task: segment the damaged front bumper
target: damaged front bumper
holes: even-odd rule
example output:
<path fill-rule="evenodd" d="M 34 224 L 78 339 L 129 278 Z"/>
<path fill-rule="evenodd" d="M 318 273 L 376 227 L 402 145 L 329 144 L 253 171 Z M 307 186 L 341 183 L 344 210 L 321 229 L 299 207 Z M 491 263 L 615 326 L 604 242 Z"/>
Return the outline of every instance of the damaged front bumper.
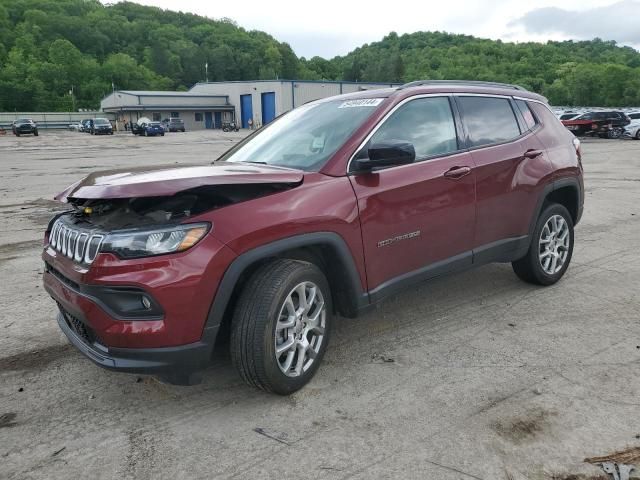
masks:
<path fill-rule="evenodd" d="M 201 381 L 198 372 L 208 366 L 218 330 L 218 326 L 205 329 L 201 340 L 191 344 L 174 347 L 139 349 L 119 348 L 107 347 L 101 344 L 98 339 L 91 339 L 86 332 L 89 327 L 77 316 L 60 307 L 57 319 L 60 328 L 74 346 L 83 354 L 97 365 L 110 370 L 123 372 L 156 376 L 172 384 L 185 385 L 192 385 Z"/>

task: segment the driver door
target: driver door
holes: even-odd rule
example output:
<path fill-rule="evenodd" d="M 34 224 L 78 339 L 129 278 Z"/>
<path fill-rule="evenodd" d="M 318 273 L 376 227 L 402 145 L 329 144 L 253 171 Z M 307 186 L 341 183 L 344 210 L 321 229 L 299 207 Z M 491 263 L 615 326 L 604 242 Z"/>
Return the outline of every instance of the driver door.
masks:
<path fill-rule="evenodd" d="M 391 140 L 411 142 L 416 150 L 416 159 L 414 163 L 366 173 L 353 173 L 349 177 L 356 194 L 360 215 L 369 291 L 375 300 L 401 289 L 413 280 L 420 280 L 452 270 L 463 268 L 471 264 L 475 217 L 475 175 L 472 157 L 461 149 L 451 102 L 449 96 L 430 96 L 409 100 L 394 111 L 377 128 L 357 156 L 367 155 L 368 146 Z"/>

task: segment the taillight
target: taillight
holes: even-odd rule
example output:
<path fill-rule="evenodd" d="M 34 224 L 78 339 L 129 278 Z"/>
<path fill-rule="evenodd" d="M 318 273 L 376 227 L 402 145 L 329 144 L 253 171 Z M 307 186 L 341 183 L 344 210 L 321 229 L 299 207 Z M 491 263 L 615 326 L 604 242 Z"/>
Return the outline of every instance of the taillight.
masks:
<path fill-rule="evenodd" d="M 595 123 L 592 123 L 591 125 L 591 129 L 596 130 L 598 127 L 599 126 Z"/>

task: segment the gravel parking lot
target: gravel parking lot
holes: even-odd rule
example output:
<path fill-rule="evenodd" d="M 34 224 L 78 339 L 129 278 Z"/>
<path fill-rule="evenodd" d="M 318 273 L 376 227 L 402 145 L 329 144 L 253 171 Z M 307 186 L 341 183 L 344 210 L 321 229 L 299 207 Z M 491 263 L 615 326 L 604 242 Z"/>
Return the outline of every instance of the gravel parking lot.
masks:
<path fill-rule="evenodd" d="M 165 163 L 209 163 L 243 134 L 206 131 L 147 138 L 123 134 L 99 137 L 76 133 L 43 131 L 39 137 L 0 136 L 0 451 L 0 478 L 83 478 L 444 479 L 596 479 L 603 473 L 583 460 L 640 444 L 640 141 L 586 140 L 583 145 L 586 183 L 585 215 L 577 230 L 573 262 L 563 280 L 555 286 L 540 289 L 517 280 L 509 265 L 492 265 L 413 288 L 381 304 L 375 311 L 355 320 L 340 319 L 320 371 L 308 387 L 288 398 L 267 395 L 244 385 L 231 366 L 227 353 L 219 351 L 201 386 L 170 387 L 154 380 L 104 371 L 76 352 L 59 332 L 55 319 L 55 304 L 41 288 L 41 234 L 54 210 L 61 207 L 50 199 L 64 187 L 96 169 Z"/>

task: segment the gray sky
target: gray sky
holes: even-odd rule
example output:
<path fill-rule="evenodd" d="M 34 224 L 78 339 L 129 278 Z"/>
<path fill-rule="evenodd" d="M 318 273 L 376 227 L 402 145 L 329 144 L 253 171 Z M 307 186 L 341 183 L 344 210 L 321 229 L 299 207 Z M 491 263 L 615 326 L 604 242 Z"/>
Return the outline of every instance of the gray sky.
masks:
<path fill-rule="evenodd" d="M 174 0 L 137 0 L 137 3 L 194 13 L 213 18 L 231 18 L 244 28 L 262 30 L 291 45 L 297 55 L 309 58 L 316 55 L 328 58 L 338 55 L 344 55 L 358 46 L 379 40 L 392 30 L 400 34 L 418 31 L 438 30 L 509 41 L 535 41 L 602 38 L 638 48 L 640 44 L 640 0 L 564 0 L 561 8 L 556 7 L 558 0 L 538 0 L 530 6 L 524 6 L 521 0 L 453 0 L 433 2 L 426 0 L 404 0 L 400 2 L 357 2 L 346 0 L 318 0 L 314 2 L 295 0 L 246 0 L 242 1 Z"/>

